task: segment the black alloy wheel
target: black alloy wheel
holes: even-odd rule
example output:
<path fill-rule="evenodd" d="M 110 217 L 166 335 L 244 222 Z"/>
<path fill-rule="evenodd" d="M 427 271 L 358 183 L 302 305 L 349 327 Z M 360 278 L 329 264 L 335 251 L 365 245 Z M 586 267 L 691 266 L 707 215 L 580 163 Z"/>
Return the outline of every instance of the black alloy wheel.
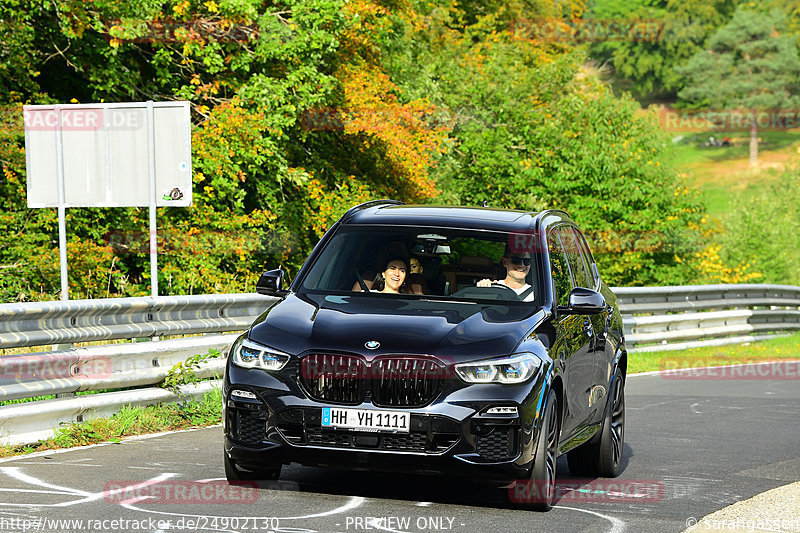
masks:
<path fill-rule="evenodd" d="M 550 390 L 547 397 L 538 441 L 528 489 L 528 504 L 531 509 L 538 511 L 549 511 L 553 506 L 556 484 L 556 467 L 559 433 L 559 425 L 557 404 L 558 400 L 554 391 Z"/>
<path fill-rule="evenodd" d="M 567 454 L 569 467 L 572 474 L 617 478 L 621 470 L 622 457 L 624 445 L 625 407 L 624 387 L 625 381 L 621 370 L 617 368 L 613 376 L 612 389 L 606 404 L 605 416 L 598 441 L 585 444 Z"/>

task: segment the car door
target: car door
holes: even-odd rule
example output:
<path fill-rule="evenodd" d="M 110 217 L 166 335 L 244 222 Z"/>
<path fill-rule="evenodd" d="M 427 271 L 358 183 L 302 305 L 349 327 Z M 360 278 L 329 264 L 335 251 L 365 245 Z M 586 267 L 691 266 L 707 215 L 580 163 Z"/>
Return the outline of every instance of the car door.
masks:
<path fill-rule="evenodd" d="M 593 337 L 587 329 L 583 316 L 563 313 L 558 313 L 554 323 L 556 334 L 554 349 L 557 357 L 564 361 L 565 387 L 565 414 L 562 427 L 562 436 L 568 437 L 585 427 L 590 417 L 589 398 L 593 385 L 594 357 L 592 350 Z M 563 242 L 574 242 L 569 226 L 559 226 L 548 233 L 548 249 L 556 300 L 559 307 L 568 306 L 568 296 L 574 285 L 569 265 L 569 259 Z"/>
<path fill-rule="evenodd" d="M 592 323 L 595 337 L 594 352 L 594 372 L 595 390 L 591 399 L 601 406 L 606 402 L 601 401 L 607 392 L 608 384 L 611 378 L 612 366 L 614 351 L 608 338 L 611 317 L 611 310 L 608 306 L 605 312 L 589 316 Z M 599 292 L 601 288 L 601 281 L 591 253 L 583 235 L 577 228 L 573 228 L 579 249 L 588 272 L 593 289 Z"/>

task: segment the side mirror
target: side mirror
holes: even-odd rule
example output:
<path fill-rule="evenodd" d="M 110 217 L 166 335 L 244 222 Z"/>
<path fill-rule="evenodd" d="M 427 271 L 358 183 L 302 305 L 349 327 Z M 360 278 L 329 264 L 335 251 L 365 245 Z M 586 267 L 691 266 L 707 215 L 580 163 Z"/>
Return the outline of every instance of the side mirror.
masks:
<path fill-rule="evenodd" d="M 264 295 L 282 297 L 286 295 L 286 291 L 282 289 L 283 272 L 281 268 L 268 271 L 262 273 L 256 285 L 256 293 Z"/>
<path fill-rule="evenodd" d="M 605 311 L 607 306 L 604 298 L 602 294 L 593 290 L 581 287 L 576 287 L 569 293 L 568 302 L 568 313 L 584 315 L 599 314 Z"/>

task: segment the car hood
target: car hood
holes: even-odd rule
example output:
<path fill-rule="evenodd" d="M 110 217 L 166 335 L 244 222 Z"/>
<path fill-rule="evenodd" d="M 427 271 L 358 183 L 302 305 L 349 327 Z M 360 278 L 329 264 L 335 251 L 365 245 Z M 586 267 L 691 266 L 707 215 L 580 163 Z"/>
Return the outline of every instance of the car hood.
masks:
<path fill-rule="evenodd" d="M 475 304 L 427 301 L 373 296 L 298 296 L 291 293 L 286 299 L 277 303 L 258 318 L 249 332 L 250 340 L 293 354 L 299 354 L 312 350 L 357 353 L 370 357 L 385 354 L 425 354 L 460 360 L 506 355 L 513 352 L 522 339 L 543 320 L 545 312 L 521 305 Z M 366 349 L 365 344 L 370 341 L 381 343 L 376 349 Z"/>

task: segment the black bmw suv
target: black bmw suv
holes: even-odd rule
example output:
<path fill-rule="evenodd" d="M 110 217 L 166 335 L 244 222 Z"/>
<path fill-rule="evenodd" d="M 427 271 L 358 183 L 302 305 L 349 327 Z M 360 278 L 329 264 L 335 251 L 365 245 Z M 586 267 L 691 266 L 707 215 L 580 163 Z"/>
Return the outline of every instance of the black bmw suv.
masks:
<path fill-rule="evenodd" d="M 257 292 L 281 297 L 230 348 L 224 380 L 224 465 L 229 481 L 276 479 L 285 463 L 358 469 L 411 471 L 461 476 L 507 486 L 510 499 L 544 511 L 553 505 L 557 456 L 566 453 L 572 473 L 613 477 L 620 473 L 625 417 L 624 387 L 627 357 L 617 299 L 603 282 L 581 232 L 565 211 L 550 210 L 537 213 L 486 208 L 413 206 L 383 199 L 351 208 L 321 239 L 287 290 L 283 288 L 281 269 L 263 273 Z"/>

